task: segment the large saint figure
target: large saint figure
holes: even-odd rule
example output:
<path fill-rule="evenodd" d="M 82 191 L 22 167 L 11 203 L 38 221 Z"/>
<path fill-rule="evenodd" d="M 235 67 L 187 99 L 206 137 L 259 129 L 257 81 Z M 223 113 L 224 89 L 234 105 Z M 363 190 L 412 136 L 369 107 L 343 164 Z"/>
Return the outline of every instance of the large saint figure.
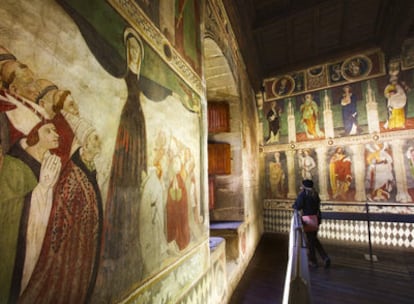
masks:
<path fill-rule="evenodd" d="M 146 131 L 144 115 L 140 101 L 141 92 L 139 77 L 141 65 L 144 54 L 144 50 L 142 42 L 138 35 L 132 30 L 126 30 L 124 39 L 127 50 L 128 69 L 125 79 L 128 91 L 128 95 L 120 119 L 113 158 L 105 214 L 106 225 L 104 232 L 103 267 L 107 268 L 104 272 L 112 272 L 111 277 L 103 277 L 107 289 L 111 283 L 116 293 L 123 289 L 126 282 L 138 282 L 142 277 L 143 265 L 139 240 L 138 221 L 141 195 L 140 191 L 143 173 L 146 173 Z M 114 263 L 117 265 L 116 271 L 120 276 L 115 275 Z M 128 275 L 122 271 L 127 271 Z"/>
<path fill-rule="evenodd" d="M 345 135 L 353 135 L 357 134 L 358 130 L 357 117 L 357 102 L 355 94 L 353 94 L 351 87 L 347 85 L 343 87 L 343 93 L 340 101 L 342 108 L 342 115 Z"/>
<path fill-rule="evenodd" d="M 274 155 L 274 160 L 269 162 L 269 179 L 271 194 L 271 198 L 283 197 L 284 193 L 285 174 L 280 161 L 280 152 L 275 152 Z"/>
<path fill-rule="evenodd" d="M 342 147 L 335 148 L 335 152 L 330 159 L 329 166 L 330 179 L 332 194 L 333 199 L 338 199 L 345 200 L 352 180 L 351 167 L 352 163 L 350 158 L 346 155 Z"/>
<path fill-rule="evenodd" d="M 403 87 L 398 81 L 398 76 L 390 76 L 390 83 L 386 86 L 384 90 L 384 94 L 387 99 L 388 119 L 384 126 L 386 129 L 404 128 L 406 121 L 406 116 L 405 109 L 407 101 L 407 96 Z"/>
<path fill-rule="evenodd" d="M 311 155 L 311 150 L 309 149 L 306 149 L 298 151 L 298 162 L 301 174 L 301 176 L 303 180 L 308 179 L 312 180 L 313 176 L 313 172 L 312 172 L 316 167 L 316 163 L 314 159 Z"/>
<path fill-rule="evenodd" d="M 300 107 L 300 111 L 302 115 L 301 122 L 305 131 L 306 136 L 310 139 L 322 137 L 324 135 L 319 126 L 319 107 L 313 98 L 311 93 L 306 94 L 303 102 Z"/>
<path fill-rule="evenodd" d="M 393 159 L 389 151 L 390 151 L 389 145 L 386 143 L 381 143 L 370 146 L 372 145 L 367 145 L 368 155 L 367 153 L 366 161 L 368 165 L 367 179 L 369 183 L 369 192 L 367 196 L 369 200 L 374 201 L 387 201 L 390 199 L 392 190 L 393 190 L 395 183 L 393 172 Z"/>
<path fill-rule="evenodd" d="M 271 109 L 268 112 L 266 116 L 269 126 L 269 135 L 267 139 L 266 138 L 266 143 L 275 143 L 279 142 L 280 119 L 281 111 L 280 106 L 279 108 L 276 102 L 277 101 L 273 101 L 271 105 Z"/>

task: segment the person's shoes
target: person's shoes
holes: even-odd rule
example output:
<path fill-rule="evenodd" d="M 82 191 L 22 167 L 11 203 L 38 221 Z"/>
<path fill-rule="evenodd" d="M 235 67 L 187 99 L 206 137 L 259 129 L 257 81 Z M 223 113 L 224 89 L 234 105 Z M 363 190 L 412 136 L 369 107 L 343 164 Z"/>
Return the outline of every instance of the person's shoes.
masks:
<path fill-rule="evenodd" d="M 331 261 L 329 257 L 326 257 L 324 260 L 324 266 L 325 268 L 329 268 L 331 264 Z"/>
<path fill-rule="evenodd" d="M 309 268 L 317 268 L 318 266 L 319 265 L 315 262 L 311 261 L 308 262 Z"/>

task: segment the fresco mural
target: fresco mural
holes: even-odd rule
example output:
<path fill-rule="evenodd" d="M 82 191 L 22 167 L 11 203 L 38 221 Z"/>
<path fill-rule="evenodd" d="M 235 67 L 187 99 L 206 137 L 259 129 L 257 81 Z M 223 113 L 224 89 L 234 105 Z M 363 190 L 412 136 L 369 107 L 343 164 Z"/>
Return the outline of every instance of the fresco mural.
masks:
<path fill-rule="evenodd" d="M 392 151 L 390 146 L 386 141 L 385 143 L 373 144 L 367 144 L 365 153 L 366 167 L 366 179 L 367 199 L 373 201 L 389 201 L 395 199 L 395 179 L 394 175 Z"/>
<path fill-rule="evenodd" d="M 268 185 L 267 199 L 293 198 L 301 185 L 296 181 L 311 177 L 317 185 L 321 180 L 320 193 L 324 200 L 343 202 L 362 201 L 392 203 L 413 203 L 413 179 L 411 171 L 412 136 L 406 132 L 413 128 L 414 108 L 410 100 L 414 98 L 412 88 L 414 84 L 413 70 L 408 67 L 402 68 L 403 59 L 393 58 L 385 65 L 382 56 L 369 53 L 357 55 L 341 60 L 337 64 L 329 63 L 307 69 L 305 74 L 307 91 L 303 91 L 299 94 L 292 90 L 284 97 L 269 94 L 265 89 L 263 112 L 268 115 L 264 125 L 264 144 L 266 155 L 266 167 L 274 166 L 274 154 L 284 155 L 285 172 L 285 183 L 288 187 L 286 197 L 276 197 Z M 290 181 L 287 166 L 292 160 L 292 152 L 296 155 L 293 166 L 289 166 L 289 171 L 294 170 L 296 177 L 295 182 Z M 276 85 L 282 78 L 269 79 L 269 83 Z M 270 181 L 272 172 L 268 169 L 266 177 Z M 318 166 L 319 162 L 329 164 L 323 167 Z M 395 210 L 400 213 L 404 208 Z M 327 75 L 329 80 L 324 82 Z"/>
<path fill-rule="evenodd" d="M 317 171 L 316 173 L 317 166 L 317 162 L 315 158 L 315 153 L 316 152 L 311 149 L 302 149 L 297 152 L 297 164 L 298 172 L 297 170 L 299 185 L 302 180 L 308 179 L 313 180 L 316 182 L 317 176 Z"/>
<path fill-rule="evenodd" d="M 356 135 L 364 133 L 368 133 L 367 115 L 366 110 L 364 96 L 361 83 L 353 83 L 355 84 L 346 85 L 339 87 L 332 88 L 330 91 L 330 100 L 332 100 L 333 122 L 334 136 L 337 137 Z"/>
<path fill-rule="evenodd" d="M 146 0 L 134 0 L 159 30 L 198 74 L 201 75 L 201 49 L 200 28 L 193 25 L 200 24 L 200 2 L 196 0 L 154 0 L 150 1 Z"/>
<path fill-rule="evenodd" d="M 286 181 L 287 183 L 286 171 L 287 173 L 286 164 L 286 158 L 284 154 L 284 153 L 276 152 L 267 155 L 267 170 L 266 170 L 268 178 L 266 183 L 267 189 L 267 198 L 285 198 L 287 193 L 287 186 Z"/>
<path fill-rule="evenodd" d="M 319 102 L 315 100 L 315 98 L 312 93 L 308 93 L 296 99 L 299 100 L 300 105 L 298 107 L 300 114 L 300 124 L 298 129 L 304 131 L 307 139 L 322 138 L 324 134 L 320 126 L 321 122 L 320 107 Z"/>
<path fill-rule="evenodd" d="M 329 165 L 329 174 L 330 196 L 332 200 L 346 201 L 353 200 L 355 193 L 353 182 L 352 155 L 345 147 L 340 146 L 333 148 L 328 151 Z"/>
<path fill-rule="evenodd" d="M 279 107 L 276 101 L 271 102 L 271 107 L 269 110 L 266 115 L 266 117 L 268 124 L 268 131 L 269 135 L 266 139 L 266 143 L 275 143 L 279 142 L 281 125 L 281 117 L 282 111 L 281 107 Z"/>
<path fill-rule="evenodd" d="M 262 117 L 271 112 L 273 105 L 282 110 L 278 116 L 278 137 L 272 136 L 271 129 L 273 121 L 263 118 L 263 144 L 261 148 L 265 156 L 265 174 L 266 192 L 263 203 L 265 230 L 273 232 L 288 232 L 292 204 L 301 188 L 301 179 L 312 178 L 322 200 L 323 211 L 334 214 L 327 229 L 321 231 L 327 239 L 361 241 L 360 235 L 351 233 L 366 218 L 368 213 L 377 215 L 380 220 L 371 222 L 373 232 L 387 230 L 387 233 L 378 233 L 379 237 L 372 242 L 383 245 L 414 247 L 404 235 L 412 235 L 412 214 L 414 199 L 414 144 L 413 140 L 414 96 L 413 37 L 404 42 L 401 55 L 385 60 L 380 50 L 369 50 L 300 70 L 263 80 L 263 92 Z M 276 167 L 275 155 L 283 156 L 284 180 L 286 187 L 286 197 L 275 196 L 269 182 L 272 178 L 271 166 Z M 276 89 L 282 86 L 282 79 L 286 79 L 288 89 L 282 94 Z M 347 218 L 348 214 L 355 214 L 355 219 Z M 395 224 L 395 230 L 389 228 Z"/>
<path fill-rule="evenodd" d="M 349 136 L 409 129 L 414 128 L 414 105 L 408 101 L 414 98 L 414 93 L 412 89 L 414 85 L 413 70 L 401 70 L 401 62 L 393 60 L 388 65 L 388 75 L 372 78 L 360 76 L 347 83 L 341 82 L 341 85 L 336 85 L 326 89 L 314 91 L 286 98 L 265 100 L 263 107 L 263 133 L 265 145 L 281 144 L 327 138 L 339 138 Z M 315 68 L 310 69 L 315 73 L 322 70 Z M 363 56 L 356 57 L 360 60 Z M 371 71 L 376 69 L 371 66 Z"/>
<path fill-rule="evenodd" d="M 325 89 L 336 86 L 343 85 L 358 81 L 380 77 L 386 74 L 385 60 L 383 54 L 378 50 L 367 50 L 362 54 L 358 54 L 316 66 L 311 67 L 300 71 L 294 71 L 288 74 L 265 79 L 263 83 L 265 101 L 269 101 L 294 96 L 312 91 Z M 279 90 L 281 86 L 284 90 Z"/>
<path fill-rule="evenodd" d="M 1 213 L 2 219 L 0 244 L 2 249 L 0 298 L 13 302 L 32 303 L 37 301 L 55 303 L 69 299 L 73 302 L 108 302 L 121 300 L 141 282 L 152 276 L 196 247 L 207 235 L 200 183 L 201 163 L 200 96 L 159 56 L 138 31 L 123 18 L 107 2 L 95 1 L 60 0 L 40 6 L 37 2 L 6 2 L 0 9 L 0 81 L 0 116 L 1 152 L 0 165 Z M 180 27 L 181 51 L 185 53 L 187 41 L 199 41 L 199 31 L 193 28 L 192 39 L 187 40 L 187 28 L 195 19 L 188 20 L 186 9 L 199 10 L 198 1 L 176 1 L 184 27 Z M 38 26 L 31 26 L 33 13 L 43 17 Z M 190 55 L 195 68 L 200 62 L 200 53 Z M 184 285 L 198 275 L 194 274 L 174 283 Z M 45 33 L 40 30 L 44 25 L 52 30 Z M 61 32 L 57 24 L 64 24 L 65 32 Z M 203 263 L 199 262 L 199 272 L 203 271 Z M 177 275 L 185 270 L 182 266 L 177 270 Z M 18 13 L 18 23 L 11 11 Z"/>
<path fill-rule="evenodd" d="M 267 144 L 273 144 L 286 141 L 288 139 L 284 139 L 288 133 L 286 121 L 287 121 L 287 113 L 286 115 L 284 100 L 278 100 L 280 101 L 275 101 L 263 104 L 263 126 L 264 142 Z"/>

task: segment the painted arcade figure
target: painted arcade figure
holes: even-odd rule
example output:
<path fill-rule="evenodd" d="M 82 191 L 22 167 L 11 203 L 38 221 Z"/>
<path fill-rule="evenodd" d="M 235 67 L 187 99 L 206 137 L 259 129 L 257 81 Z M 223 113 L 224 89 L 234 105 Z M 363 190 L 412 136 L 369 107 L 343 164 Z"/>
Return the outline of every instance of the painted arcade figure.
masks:
<path fill-rule="evenodd" d="M 357 104 L 356 95 L 352 93 L 352 89 L 348 84 L 342 88 L 343 92 L 340 102 L 342 107 L 342 115 L 345 135 L 354 135 L 358 133 L 357 112 Z"/>
<path fill-rule="evenodd" d="M 281 110 L 279 106 L 277 104 L 275 100 L 271 105 L 271 109 L 268 112 L 266 116 L 267 120 L 269 124 L 269 135 L 266 141 L 267 144 L 280 142 L 279 141 L 280 121 Z"/>

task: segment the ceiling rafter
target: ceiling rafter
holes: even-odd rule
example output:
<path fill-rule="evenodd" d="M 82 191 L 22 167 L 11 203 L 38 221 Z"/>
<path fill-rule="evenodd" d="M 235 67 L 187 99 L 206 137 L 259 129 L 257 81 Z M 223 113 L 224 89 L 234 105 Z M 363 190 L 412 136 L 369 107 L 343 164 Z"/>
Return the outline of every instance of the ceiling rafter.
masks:
<path fill-rule="evenodd" d="M 321 64 L 325 62 L 351 55 L 368 49 L 377 48 L 382 49 L 388 57 L 401 52 L 402 45 L 404 40 L 414 36 L 414 0 L 242 0 L 238 1 L 230 0 L 223 0 L 229 13 L 230 20 L 233 26 L 239 29 L 235 31 L 239 44 L 241 53 L 246 64 L 250 79 L 255 79 L 255 85 L 263 79 Z"/>

